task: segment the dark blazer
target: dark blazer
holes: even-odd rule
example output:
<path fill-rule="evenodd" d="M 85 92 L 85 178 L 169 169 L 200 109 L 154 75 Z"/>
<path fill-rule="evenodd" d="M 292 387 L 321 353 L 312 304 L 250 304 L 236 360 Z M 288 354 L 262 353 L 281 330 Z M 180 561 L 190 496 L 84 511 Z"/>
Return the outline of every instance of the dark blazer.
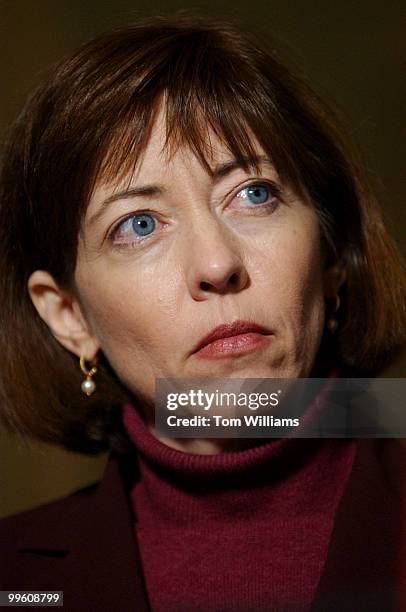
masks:
<path fill-rule="evenodd" d="M 126 466 L 114 453 L 109 459 L 103 480 L 66 498 L 0 521 L 0 590 L 64 590 L 64 610 L 139 612 L 149 610 L 140 557 L 134 535 L 132 510 L 129 502 Z M 402 556 L 406 549 L 406 537 L 400 538 L 406 526 L 406 488 L 405 484 L 406 448 L 401 440 L 389 439 L 360 439 L 354 466 L 337 514 L 327 559 L 317 590 L 311 612 L 406 612 L 406 563 Z"/>

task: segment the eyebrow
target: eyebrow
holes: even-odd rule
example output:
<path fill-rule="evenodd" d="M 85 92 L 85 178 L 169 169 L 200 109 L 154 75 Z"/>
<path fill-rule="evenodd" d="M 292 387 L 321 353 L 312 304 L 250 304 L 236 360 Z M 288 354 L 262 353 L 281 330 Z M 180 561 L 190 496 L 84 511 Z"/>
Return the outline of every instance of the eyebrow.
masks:
<path fill-rule="evenodd" d="M 163 186 L 156 184 L 130 187 L 124 190 L 115 193 L 110 196 L 101 203 L 98 210 L 89 218 L 89 225 L 93 225 L 100 220 L 112 203 L 124 199 L 140 197 L 149 198 L 159 196 L 165 193 L 166 189 Z M 272 165 L 271 159 L 263 155 L 255 155 L 253 156 L 246 156 L 220 164 L 210 171 L 210 176 L 215 184 L 216 183 L 230 174 L 237 169 L 241 169 L 254 168 L 261 163 L 267 163 Z"/>
<path fill-rule="evenodd" d="M 266 162 L 272 165 L 271 160 L 267 157 L 263 155 L 256 155 L 252 156 L 246 156 L 236 159 L 230 161 L 217 166 L 212 170 L 210 174 L 212 178 L 214 183 L 223 178 L 229 174 L 236 169 L 240 169 L 253 168 L 257 167 L 260 163 L 264 163 Z"/>

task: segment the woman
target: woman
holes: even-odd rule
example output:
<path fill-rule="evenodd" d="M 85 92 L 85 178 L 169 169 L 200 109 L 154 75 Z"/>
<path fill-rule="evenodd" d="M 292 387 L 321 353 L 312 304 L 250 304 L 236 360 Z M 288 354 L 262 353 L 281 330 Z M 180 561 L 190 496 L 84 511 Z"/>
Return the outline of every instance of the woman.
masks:
<path fill-rule="evenodd" d="M 28 102 L 6 143 L 1 179 L 2 351 L 2 409 L 4 421 L 15 430 L 85 453 L 113 450 L 103 482 L 60 501 L 2 521 L 2 589 L 63 590 L 66 608 L 101 610 L 401 610 L 399 561 L 393 548 L 399 524 L 402 447 L 397 441 L 276 439 L 233 443 L 228 439 L 161 438 L 154 428 L 154 386 L 157 378 L 293 378 L 377 375 L 405 341 L 405 288 L 403 267 L 360 172 L 330 112 L 308 87 L 290 74 L 260 42 L 230 25 L 186 19 L 155 19 L 102 35 L 56 67 Z"/>

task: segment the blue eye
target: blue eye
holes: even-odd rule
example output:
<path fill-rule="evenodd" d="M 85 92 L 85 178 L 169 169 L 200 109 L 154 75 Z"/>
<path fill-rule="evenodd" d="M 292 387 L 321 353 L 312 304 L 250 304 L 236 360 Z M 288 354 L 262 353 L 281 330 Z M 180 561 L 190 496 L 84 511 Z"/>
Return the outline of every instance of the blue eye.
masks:
<path fill-rule="evenodd" d="M 271 203 L 273 201 L 280 199 L 280 191 L 278 187 L 269 185 L 265 183 L 253 183 L 240 190 L 237 194 L 237 198 L 244 200 L 249 204 L 260 205 Z"/>
<path fill-rule="evenodd" d="M 145 213 L 137 213 L 139 214 L 134 214 L 125 219 L 114 228 L 111 234 L 111 239 L 115 244 L 124 246 L 133 243 L 140 242 L 140 239 L 147 237 L 154 232 L 156 225 L 156 221 L 152 215 Z"/>
<path fill-rule="evenodd" d="M 155 221 L 152 216 L 143 213 L 136 215 L 130 219 L 132 226 L 133 231 L 140 236 L 144 236 L 148 235 L 154 231 L 156 225 Z"/>
<path fill-rule="evenodd" d="M 251 203 L 256 204 L 263 204 L 269 199 L 270 195 L 270 190 L 266 185 L 262 184 L 256 184 L 258 185 L 253 185 L 245 188 L 241 193 L 244 191 L 246 195 L 241 197 L 246 197 Z"/>

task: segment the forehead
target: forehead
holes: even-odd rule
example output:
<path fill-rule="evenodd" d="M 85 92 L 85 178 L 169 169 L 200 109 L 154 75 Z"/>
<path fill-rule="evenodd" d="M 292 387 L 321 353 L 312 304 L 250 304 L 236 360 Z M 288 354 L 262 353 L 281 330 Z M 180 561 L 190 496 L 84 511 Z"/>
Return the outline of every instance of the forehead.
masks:
<path fill-rule="evenodd" d="M 113 193 L 140 182 L 161 181 L 181 168 L 195 174 L 206 174 L 209 179 L 215 168 L 235 158 L 225 141 L 217 136 L 207 123 L 202 128 L 201 151 L 204 155 L 204 159 L 192 149 L 191 145 L 183 140 L 169 137 L 165 108 L 161 103 L 155 115 L 146 139 L 145 145 L 135 161 L 131 169 L 122 176 L 114 176 L 107 179 L 102 176 L 96 180 L 90 203 L 100 194 Z M 252 159 L 256 156 L 260 157 L 266 155 L 252 133 L 247 129 L 250 134 L 250 149 L 253 153 Z M 114 150 L 109 153 L 114 156 Z"/>

